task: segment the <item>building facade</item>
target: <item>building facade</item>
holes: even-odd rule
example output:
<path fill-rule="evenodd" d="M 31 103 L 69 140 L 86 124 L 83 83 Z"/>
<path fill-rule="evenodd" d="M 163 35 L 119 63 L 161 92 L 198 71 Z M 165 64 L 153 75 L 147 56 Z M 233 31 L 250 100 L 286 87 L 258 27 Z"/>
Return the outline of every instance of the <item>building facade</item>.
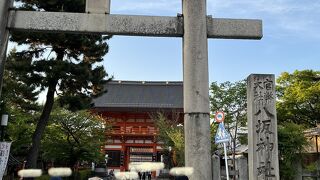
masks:
<path fill-rule="evenodd" d="M 183 122 L 183 86 L 182 82 L 150 82 L 128 81 L 111 81 L 105 86 L 106 92 L 101 96 L 95 99 L 94 98 L 92 111 L 93 111 L 103 116 L 106 121 L 112 125 L 112 130 L 106 132 L 107 140 L 104 150 L 109 158 L 107 166 L 111 169 L 123 171 L 128 170 L 128 166 L 130 162 L 160 162 L 162 153 L 162 145 L 158 138 L 159 129 L 155 126 L 156 116 L 158 113 L 162 113 L 169 119 L 179 118 L 177 120 Z"/>

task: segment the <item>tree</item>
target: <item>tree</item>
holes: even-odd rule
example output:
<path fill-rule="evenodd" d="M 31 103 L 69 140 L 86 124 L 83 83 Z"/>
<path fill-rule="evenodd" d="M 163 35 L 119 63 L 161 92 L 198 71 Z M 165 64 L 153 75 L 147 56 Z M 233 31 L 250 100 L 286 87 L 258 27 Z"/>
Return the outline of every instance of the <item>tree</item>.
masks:
<path fill-rule="evenodd" d="M 277 103 L 277 115 L 279 127 L 278 130 L 278 134 L 280 157 L 280 176 L 284 179 L 293 179 L 293 178 L 297 172 L 297 167 L 292 164 L 300 163 L 303 157 L 303 153 L 304 149 L 308 144 L 303 132 L 305 127 L 309 128 L 317 126 L 320 120 L 320 71 L 306 70 L 299 71 L 297 70 L 291 74 L 287 72 L 282 73 L 277 79 L 277 88 L 276 86 L 278 100 Z"/>
<path fill-rule="evenodd" d="M 5 135 L 6 140 L 12 140 L 11 153 L 15 157 L 22 161 L 23 161 L 23 157 L 27 155 L 26 151 L 29 147 L 31 143 L 32 131 L 33 133 L 35 129 L 36 119 L 39 117 L 37 111 L 41 108 L 36 102 L 39 91 L 35 86 L 31 84 L 27 84 L 23 81 L 19 80 L 26 78 L 26 75 L 19 72 L 19 68 L 16 69 L 11 69 L 11 71 L 6 70 L 4 71 L 2 92 L 1 101 L 1 114 L 5 113 L 9 113 L 9 118 L 8 129 Z M 11 67 L 12 57 L 16 51 L 14 48 L 7 58 L 7 62 L 6 66 L 10 68 Z M 20 66 L 24 66 L 23 62 L 21 62 Z"/>
<path fill-rule="evenodd" d="M 103 59 L 102 57 L 108 52 L 108 47 L 106 40 L 111 36 L 91 35 L 55 34 L 20 32 L 13 33 L 10 40 L 16 42 L 26 48 L 17 48 L 21 50 L 13 53 L 12 53 L 9 71 L 13 69 L 19 69 L 19 72 L 25 75 L 19 77 L 18 81 L 22 81 L 26 84 L 32 85 L 38 88 L 42 91 L 46 91 L 46 100 L 32 138 L 32 145 L 29 151 L 27 159 L 27 167 L 31 168 L 36 166 L 41 139 L 50 116 L 54 102 L 55 95 L 59 96 L 59 100 L 60 104 L 73 111 L 84 108 L 89 107 L 92 96 L 97 95 L 103 91 L 103 85 L 106 81 L 105 79 L 107 75 L 103 67 L 100 63 Z M 22 3 L 20 8 L 25 10 L 46 11 L 84 12 L 85 3 L 84 0 L 18 0 Z"/>
<path fill-rule="evenodd" d="M 309 127 L 315 127 L 320 121 L 320 71 L 306 70 L 299 71 L 297 70 L 292 73 L 285 72 L 280 75 L 277 80 L 277 95 L 279 99 L 277 103 L 277 107 L 278 119 L 279 122 L 294 122 L 294 123 L 307 125 Z"/>
<path fill-rule="evenodd" d="M 153 118 L 156 122 L 156 126 L 159 130 L 159 134 L 158 138 L 163 142 L 164 142 L 164 149 L 171 151 L 169 155 L 173 159 L 169 159 L 169 166 L 184 166 L 184 131 L 183 126 L 179 126 L 179 118 L 178 114 L 175 118 L 169 120 L 163 113 L 157 113 L 157 114 L 153 116 Z M 173 162 L 170 161 L 172 160 Z"/>
<path fill-rule="evenodd" d="M 38 114 L 34 113 L 28 113 L 21 109 L 10 106 L 7 111 L 10 115 L 10 123 L 8 123 L 8 127 L 6 133 L 8 133 L 8 135 L 5 139 L 12 141 L 12 144 L 10 152 L 13 156 L 21 161 L 23 161 L 27 154 L 27 151 L 32 141 L 32 133 L 34 132 L 37 120 L 39 116 Z"/>
<path fill-rule="evenodd" d="M 225 82 L 218 85 L 216 82 L 213 82 L 210 87 L 210 99 L 211 111 L 213 114 L 217 111 L 223 111 L 225 114 L 225 118 L 224 123 L 226 127 L 230 133 L 232 144 L 231 148 L 233 153 L 233 167 L 235 167 L 235 153 L 238 137 L 237 138 L 238 128 L 246 126 L 247 119 L 246 118 L 246 111 L 247 107 L 246 98 L 246 83 L 245 80 L 233 83 L 229 82 Z M 233 133 L 230 132 L 233 131 Z"/>
<path fill-rule="evenodd" d="M 297 172 L 297 166 L 295 165 L 301 161 L 302 157 L 302 153 L 304 149 L 308 144 L 303 132 L 304 129 L 303 126 L 294 123 L 288 122 L 290 123 L 284 123 L 278 127 L 278 146 L 280 154 L 280 159 L 279 163 L 280 167 L 280 173 L 281 179 L 294 179 L 295 176 Z"/>
<path fill-rule="evenodd" d="M 19 79 L 25 79 L 26 75 L 25 74 L 21 74 L 19 68 L 13 69 L 11 69 L 12 55 L 13 57 L 15 52 L 16 54 L 16 49 L 13 49 L 7 58 L 7 62 L 6 66 L 9 67 L 10 71 L 6 70 L 4 71 L 3 82 L 1 101 L 1 112 L 4 113 L 8 112 L 15 109 L 15 110 L 19 109 L 21 111 L 28 113 L 39 110 L 39 106 L 36 102 L 37 98 L 39 94 L 39 90 L 37 90 L 37 87 L 31 84 L 27 84 Z M 24 66 L 23 62 L 21 62 L 20 66 Z"/>
<path fill-rule="evenodd" d="M 105 122 L 103 118 L 97 115 L 95 115 L 85 110 L 76 112 L 72 112 L 61 108 L 57 108 L 52 112 L 50 124 L 48 125 L 47 130 L 42 141 L 43 141 L 42 156 L 44 160 L 56 162 L 56 164 L 73 167 L 79 162 L 84 161 L 98 161 L 103 159 L 103 155 L 100 149 L 105 143 L 105 136 L 104 131 L 111 127 L 105 124 Z"/>

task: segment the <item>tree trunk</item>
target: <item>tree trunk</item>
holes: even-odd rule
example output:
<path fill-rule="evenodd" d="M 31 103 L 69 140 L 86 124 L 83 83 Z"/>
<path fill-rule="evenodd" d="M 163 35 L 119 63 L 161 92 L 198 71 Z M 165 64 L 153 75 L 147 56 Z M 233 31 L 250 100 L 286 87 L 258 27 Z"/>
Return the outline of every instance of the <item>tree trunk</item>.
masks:
<path fill-rule="evenodd" d="M 53 83 L 49 84 L 48 90 L 46 98 L 46 102 L 39 120 L 37 124 L 37 126 L 32 138 L 32 145 L 27 156 L 26 168 L 35 168 L 37 167 L 37 163 L 38 155 L 41 143 L 41 139 L 48 122 L 49 118 L 54 102 L 54 96 L 56 88 L 57 82 L 51 82 Z"/>

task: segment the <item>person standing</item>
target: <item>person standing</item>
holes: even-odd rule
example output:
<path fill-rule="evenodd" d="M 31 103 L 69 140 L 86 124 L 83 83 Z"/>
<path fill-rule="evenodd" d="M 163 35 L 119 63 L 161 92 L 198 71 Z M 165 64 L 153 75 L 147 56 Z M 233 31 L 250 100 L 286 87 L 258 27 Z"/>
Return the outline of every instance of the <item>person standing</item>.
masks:
<path fill-rule="evenodd" d="M 138 172 L 139 178 L 139 180 L 143 179 L 142 178 L 142 176 L 141 172 Z"/>

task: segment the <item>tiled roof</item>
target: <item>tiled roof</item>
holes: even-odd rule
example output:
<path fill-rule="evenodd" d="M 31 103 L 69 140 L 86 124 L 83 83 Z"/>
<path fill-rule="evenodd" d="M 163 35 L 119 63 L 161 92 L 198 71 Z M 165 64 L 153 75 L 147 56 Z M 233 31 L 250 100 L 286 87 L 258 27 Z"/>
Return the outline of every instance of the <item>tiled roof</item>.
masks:
<path fill-rule="evenodd" d="M 145 108 L 183 108 L 183 83 L 178 81 L 172 82 L 159 82 L 151 81 L 153 82 L 141 81 L 111 81 L 105 85 L 106 93 L 97 98 L 93 100 L 94 105 L 92 106 L 95 108 Z"/>

